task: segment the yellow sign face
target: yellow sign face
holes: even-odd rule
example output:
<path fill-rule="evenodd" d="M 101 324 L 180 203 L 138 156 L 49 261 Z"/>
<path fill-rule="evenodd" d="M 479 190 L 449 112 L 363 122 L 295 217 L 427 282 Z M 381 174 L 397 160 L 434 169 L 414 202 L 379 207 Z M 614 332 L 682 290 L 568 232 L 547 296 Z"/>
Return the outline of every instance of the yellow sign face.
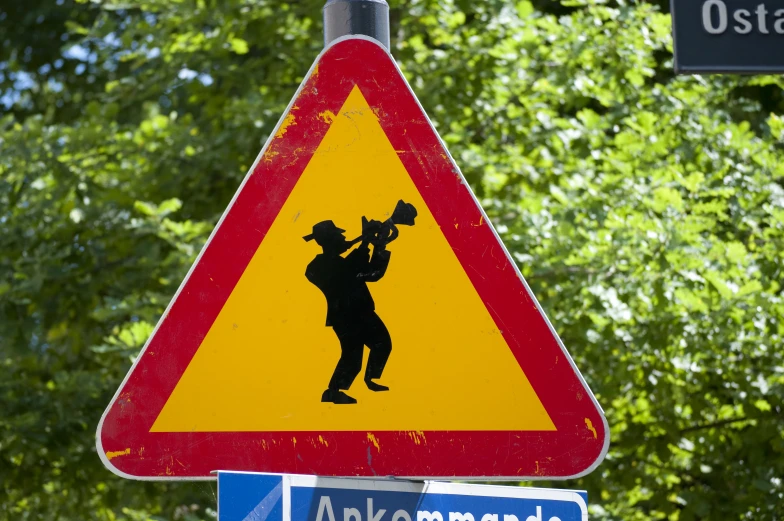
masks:
<path fill-rule="evenodd" d="M 354 87 L 338 114 L 321 114 L 332 125 L 153 425 L 151 432 L 332 431 L 548 431 L 555 427 L 417 189 L 358 87 Z M 377 254 L 372 243 L 365 252 L 356 253 L 361 244 L 342 254 L 342 259 L 370 255 L 381 263 L 361 275 L 372 298 L 382 333 L 364 337 L 342 324 L 339 310 L 356 305 L 359 300 L 336 301 L 329 280 L 329 267 L 316 224 L 330 221 L 350 239 L 364 234 L 362 218 L 385 222 L 401 199 L 416 208 L 416 225 L 398 226 L 399 236 Z M 353 348 L 353 362 L 343 366 L 343 373 L 360 373 L 348 386 L 340 385 L 340 391 L 357 403 L 323 402 L 341 354 L 341 334 L 346 357 Z M 373 348 L 379 356 L 371 383 L 390 390 L 370 391 L 363 378 Z M 327 326 L 328 294 L 333 294 L 332 325 Z M 355 367 L 358 342 L 363 354 L 361 371 Z M 384 366 L 383 359 L 391 338 L 391 351 Z M 375 347 L 361 347 L 366 340 Z M 302 240 L 313 234 L 316 240 Z"/>

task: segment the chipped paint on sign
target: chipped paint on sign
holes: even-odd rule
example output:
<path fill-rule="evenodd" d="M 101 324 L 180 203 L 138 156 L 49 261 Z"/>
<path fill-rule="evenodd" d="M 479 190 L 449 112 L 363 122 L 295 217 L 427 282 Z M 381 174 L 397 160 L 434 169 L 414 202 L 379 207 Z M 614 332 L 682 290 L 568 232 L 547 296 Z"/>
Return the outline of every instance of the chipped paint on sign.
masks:
<path fill-rule="evenodd" d="M 421 445 L 422 443 L 426 443 L 426 439 L 425 435 L 423 431 L 410 431 L 406 433 L 408 434 L 408 436 L 413 440 L 416 445 Z"/>
<path fill-rule="evenodd" d="M 380 452 L 380 445 L 378 440 L 373 433 L 368 433 L 367 436 L 368 441 L 369 441 L 375 446 L 376 450 Z"/>
<path fill-rule="evenodd" d="M 318 114 L 318 117 L 325 122 L 325 123 L 330 124 L 336 119 L 337 115 L 331 111 L 327 110 Z"/>
<path fill-rule="evenodd" d="M 131 453 L 131 449 L 129 448 L 124 449 L 126 450 L 120 451 L 106 452 L 106 458 L 110 460 L 116 457 L 121 456 L 128 455 Z"/>
<path fill-rule="evenodd" d="M 292 125 L 296 125 L 296 117 L 291 113 L 286 115 L 283 121 L 280 125 L 279 129 L 275 136 L 278 138 L 282 137 L 287 132 L 288 128 Z"/>
<path fill-rule="evenodd" d="M 593 425 L 591 420 L 589 418 L 585 418 L 585 423 L 588 429 L 592 432 L 593 436 L 596 439 L 598 437 L 597 432 Z"/>

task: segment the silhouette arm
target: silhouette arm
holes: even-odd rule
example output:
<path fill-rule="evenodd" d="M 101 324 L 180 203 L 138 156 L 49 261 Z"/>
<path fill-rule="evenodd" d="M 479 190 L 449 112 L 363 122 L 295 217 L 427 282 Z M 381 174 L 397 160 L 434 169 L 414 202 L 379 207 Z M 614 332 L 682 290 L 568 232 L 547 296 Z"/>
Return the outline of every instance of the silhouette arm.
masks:
<path fill-rule="evenodd" d="M 362 245 L 348 255 L 347 258 L 351 263 L 352 269 L 357 279 L 369 282 L 374 282 L 379 280 L 385 275 L 391 253 L 381 247 L 374 246 L 374 250 L 371 256 L 368 244 L 363 242 Z"/>
<path fill-rule="evenodd" d="M 374 282 L 380 280 L 384 275 L 387 269 L 391 255 L 391 252 L 382 247 L 374 246 L 373 253 L 368 264 L 368 268 L 362 279 L 368 282 Z"/>

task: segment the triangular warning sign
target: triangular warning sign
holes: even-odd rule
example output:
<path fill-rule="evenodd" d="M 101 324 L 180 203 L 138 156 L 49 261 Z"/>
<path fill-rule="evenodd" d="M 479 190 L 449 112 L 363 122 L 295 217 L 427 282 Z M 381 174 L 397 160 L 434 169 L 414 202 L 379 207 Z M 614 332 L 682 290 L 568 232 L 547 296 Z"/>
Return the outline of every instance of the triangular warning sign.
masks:
<path fill-rule="evenodd" d="M 98 451 L 108 468 L 127 477 L 183 479 L 205 477 L 217 469 L 332 475 L 389 475 L 419 477 L 566 477 L 584 474 L 597 465 L 607 450 L 608 431 L 605 418 L 387 51 L 371 39 L 354 37 L 336 41 L 320 56 L 101 420 L 97 438 Z"/>

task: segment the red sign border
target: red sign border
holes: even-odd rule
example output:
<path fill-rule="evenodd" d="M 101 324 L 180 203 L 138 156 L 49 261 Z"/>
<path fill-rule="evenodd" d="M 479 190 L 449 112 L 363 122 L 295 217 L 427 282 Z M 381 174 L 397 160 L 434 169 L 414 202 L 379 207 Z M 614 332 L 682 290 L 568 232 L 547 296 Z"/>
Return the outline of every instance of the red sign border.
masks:
<path fill-rule="evenodd" d="M 225 470 L 347 476 L 388 476 L 420 478 L 515 479 L 568 479 L 588 474 L 602 461 L 609 447 L 609 430 L 604 414 L 496 233 L 387 49 L 371 38 L 356 36 L 337 39 L 320 54 L 141 352 L 102 417 L 97 429 L 96 446 L 103 463 L 113 472 L 127 478 L 151 480 L 213 479 L 212 471 Z M 407 151 L 400 158 L 555 425 L 557 431 L 461 431 L 213 432 L 157 433 L 148 432 L 330 126 L 325 114 L 338 112 L 354 85 L 358 85 L 395 149 Z M 289 175 L 278 174 L 284 167 Z"/>

